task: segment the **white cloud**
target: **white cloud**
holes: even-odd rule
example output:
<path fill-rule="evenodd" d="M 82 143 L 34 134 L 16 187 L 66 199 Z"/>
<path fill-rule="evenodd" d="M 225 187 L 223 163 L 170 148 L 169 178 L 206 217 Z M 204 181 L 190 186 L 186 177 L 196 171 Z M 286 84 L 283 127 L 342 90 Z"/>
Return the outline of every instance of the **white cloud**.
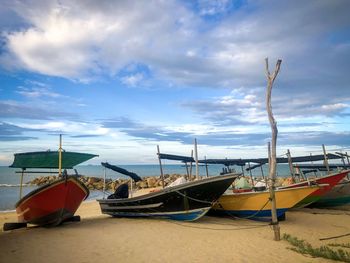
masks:
<path fill-rule="evenodd" d="M 129 86 L 134 87 L 136 86 L 143 81 L 144 77 L 142 73 L 136 73 L 136 74 L 125 76 L 121 78 L 121 82 L 126 85 Z"/>

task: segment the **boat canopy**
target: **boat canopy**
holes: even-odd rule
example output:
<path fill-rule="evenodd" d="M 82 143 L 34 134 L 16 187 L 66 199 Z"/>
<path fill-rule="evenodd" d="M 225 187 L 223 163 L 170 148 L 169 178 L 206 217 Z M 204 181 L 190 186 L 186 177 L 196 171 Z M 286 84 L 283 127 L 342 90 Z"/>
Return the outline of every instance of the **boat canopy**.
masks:
<path fill-rule="evenodd" d="M 186 162 L 195 162 L 194 158 L 192 157 L 182 156 L 178 155 L 166 154 L 160 153 L 158 154 L 160 159 L 163 159 L 172 160 Z"/>
<path fill-rule="evenodd" d="M 235 165 L 242 166 L 243 166 L 247 163 L 251 163 L 264 164 L 268 163 L 268 158 L 253 158 L 251 159 L 213 159 L 199 160 L 200 163 L 215 164 L 221 164 L 227 166 Z M 291 159 L 293 163 L 303 162 L 318 161 L 324 160 L 324 155 L 308 155 L 310 156 L 306 156 L 292 157 Z M 288 158 L 284 157 L 279 157 L 275 159 L 277 163 L 288 163 Z M 341 159 L 341 157 L 337 155 L 333 154 L 327 154 L 327 159 Z"/>
<path fill-rule="evenodd" d="M 42 151 L 40 152 L 34 152 L 20 153 L 14 154 L 14 161 L 12 165 L 9 166 L 12 168 L 20 168 L 24 169 L 29 168 L 36 168 L 55 169 L 59 168 L 59 151 Z M 75 166 L 88 160 L 98 156 L 99 155 L 90 154 L 86 153 L 70 152 L 62 151 L 62 169 L 71 169 Z"/>
<path fill-rule="evenodd" d="M 141 177 L 140 177 L 135 173 L 127 171 L 127 170 L 117 166 L 109 164 L 108 162 L 101 162 L 101 165 L 114 171 L 128 176 L 132 178 L 135 182 L 142 181 Z"/>

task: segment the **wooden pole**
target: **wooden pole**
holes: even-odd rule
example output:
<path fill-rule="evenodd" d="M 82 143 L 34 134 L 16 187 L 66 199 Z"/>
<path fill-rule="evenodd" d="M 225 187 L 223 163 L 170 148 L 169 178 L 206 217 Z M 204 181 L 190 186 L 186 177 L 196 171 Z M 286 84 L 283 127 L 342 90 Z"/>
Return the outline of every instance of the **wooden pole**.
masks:
<path fill-rule="evenodd" d="M 293 165 L 291 156 L 290 151 L 291 150 L 287 149 L 287 154 L 288 162 L 291 174 L 293 181 L 294 183 L 295 181 L 295 173 Z"/>
<path fill-rule="evenodd" d="M 199 180 L 199 171 L 198 156 L 197 141 L 195 137 L 194 142 L 194 149 L 195 155 L 196 171 L 196 180 Z"/>
<path fill-rule="evenodd" d="M 185 162 L 186 174 L 186 178 L 189 182 L 189 170 L 187 162 Z"/>
<path fill-rule="evenodd" d="M 106 180 L 106 167 L 104 167 L 104 173 L 103 188 L 103 199 L 105 199 L 105 194 Z"/>
<path fill-rule="evenodd" d="M 251 170 L 250 162 L 248 162 L 248 166 L 250 178 L 251 179 L 252 187 L 254 187 L 254 182 Z"/>
<path fill-rule="evenodd" d="M 20 186 L 19 199 L 23 198 L 22 197 L 23 182 L 24 172 L 25 169 L 22 168 L 21 176 L 20 181 Z"/>
<path fill-rule="evenodd" d="M 327 169 L 328 174 L 330 174 L 330 170 L 327 156 L 325 146 L 323 143 L 322 145 L 324 156 L 324 163 Z"/>
<path fill-rule="evenodd" d="M 260 166 L 262 177 L 264 180 L 265 178 L 263 170 L 263 166 L 262 168 L 263 165 Z"/>
<path fill-rule="evenodd" d="M 208 170 L 208 166 L 206 160 L 206 155 L 205 157 L 205 161 L 206 175 L 207 179 L 209 176 Z"/>
<path fill-rule="evenodd" d="M 192 170 L 193 164 L 191 160 L 190 165 L 189 180 L 190 181 L 192 181 Z M 193 150 L 191 150 L 191 159 L 193 159 Z"/>
<path fill-rule="evenodd" d="M 269 189 L 270 193 L 272 220 L 272 224 L 274 232 L 274 240 L 279 241 L 280 239 L 280 230 L 277 216 L 276 205 L 275 193 L 274 188 L 276 176 L 276 151 L 277 137 L 278 131 L 276 122 L 273 115 L 271 103 L 271 94 L 274 81 L 279 71 L 282 60 L 277 61 L 275 70 L 273 74 L 270 74 L 269 69 L 268 62 L 268 58 L 266 58 L 265 61 L 267 81 L 268 81 L 267 87 L 266 98 L 266 107 L 271 128 L 272 136 L 272 145 L 271 149 L 269 173 L 270 185 Z"/>
<path fill-rule="evenodd" d="M 59 169 L 59 176 L 63 175 L 62 174 L 62 134 L 60 134 L 59 137 L 59 165 L 58 163 Z"/>
<path fill-rule="evenodd" d="M 159 160 L 160 169 L 162 184 L 162 188 L 164 188 L 164 176 L 163 171 L 162 164 L 160 156 L 160 152 L 159 145 L 157 145 L 158 158 Z"/>

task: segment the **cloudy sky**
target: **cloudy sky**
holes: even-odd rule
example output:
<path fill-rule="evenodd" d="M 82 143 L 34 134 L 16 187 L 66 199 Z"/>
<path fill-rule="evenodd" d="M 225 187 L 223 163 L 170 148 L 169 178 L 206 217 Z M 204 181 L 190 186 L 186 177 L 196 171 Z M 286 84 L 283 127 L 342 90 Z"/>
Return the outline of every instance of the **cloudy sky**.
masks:
<path fill-rule="evenodd" d="M 273 88 L 272 103 L 279 130 L 278 143 L 278 155 L 290 148 L 292 155 L 320 151 L 323 142 L 329 150 L 350 150 L 350 0 L 283 1 L 207 0 L 189 1 L 121 1 L 65 0 L 21 1 L 5 0 L 0 8 L 0 165 L 9 165 L 15 152 L 58 149 L 58 133 L 63 133 L 64 149 L 93 153 L 101 155 L 91 163 L 107 160 L 119 164 L 156 163 L 156 145 L 159 144 L 163 152 L 186 155 L 191 152 L 194 137 L 199 141 L 199 157 L 216 158 L 265 157 L 267 144 L 271 134 L 265 107 L 266 76 L 264 58 L 269 57 L 271 72 L 278 58 L 282 59 L 282 66 Z"/>

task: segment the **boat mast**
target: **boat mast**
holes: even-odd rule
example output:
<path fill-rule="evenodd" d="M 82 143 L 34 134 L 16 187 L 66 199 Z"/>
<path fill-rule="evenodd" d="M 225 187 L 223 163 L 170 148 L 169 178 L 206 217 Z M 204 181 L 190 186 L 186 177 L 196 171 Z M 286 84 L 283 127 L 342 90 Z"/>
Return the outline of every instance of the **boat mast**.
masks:
<path fill-rule="evenodd" d="M 59 171 L 59 177 L 61 177 L 62 173 L 62 134 L 60 134 L 59 137 L 59 165 L 58 163 Z"/>

